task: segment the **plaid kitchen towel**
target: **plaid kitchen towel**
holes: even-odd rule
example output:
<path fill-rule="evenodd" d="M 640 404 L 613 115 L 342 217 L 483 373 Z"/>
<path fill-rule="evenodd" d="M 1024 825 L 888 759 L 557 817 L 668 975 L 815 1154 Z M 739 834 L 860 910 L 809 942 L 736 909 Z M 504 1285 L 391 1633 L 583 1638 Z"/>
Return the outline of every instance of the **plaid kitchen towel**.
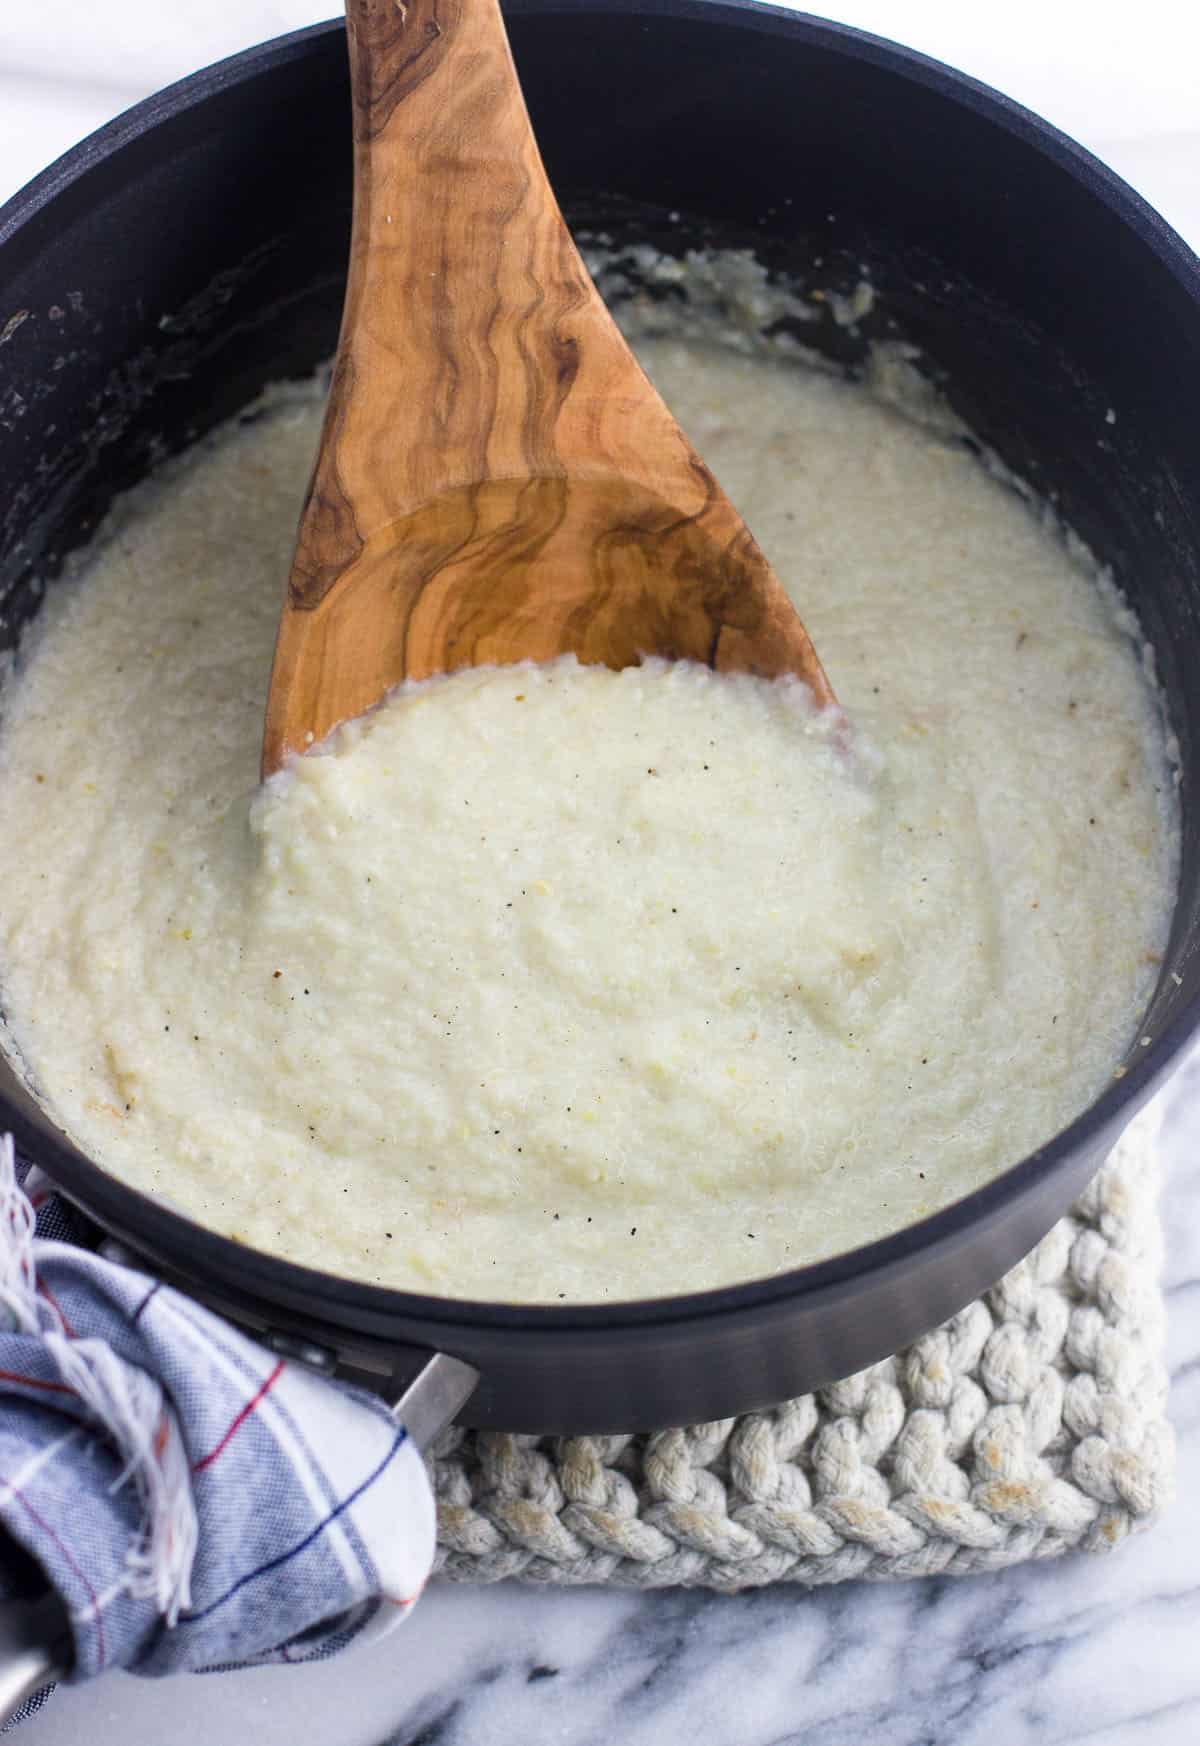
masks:
<path fill-rule="evenodd" d="M 377 1634 L 401 1618 L 419 1595 L 434 1558 L 435 1510 L 422 1458 L 381 1400 L 284 1362 L 187 1298 L 137 1271 L 55 1237 L 71 1235 L 67 1211 L 35 1169 L 19 1186 L 10 1138 L 0 1142 L 0 1529 L 0 1595 L 13 1593 L 27 1564 L 12 1542 L 31 1555 L 66 1605 L 74 1647 L 73 1683 L 118 1666 L 147 1675 L 327 1656 L 366 1633 Z"/>

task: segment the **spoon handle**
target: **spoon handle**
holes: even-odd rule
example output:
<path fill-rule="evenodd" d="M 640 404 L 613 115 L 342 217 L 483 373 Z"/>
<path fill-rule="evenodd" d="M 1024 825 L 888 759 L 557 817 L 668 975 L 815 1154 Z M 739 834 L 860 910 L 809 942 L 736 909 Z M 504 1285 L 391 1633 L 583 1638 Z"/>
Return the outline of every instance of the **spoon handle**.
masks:
<path fill-rule="evenodd" d="M 618 471 L 637 474 L 640 465 L 628 439 L 646 406 L 664 411 L 632 356 L 611 341 L 611 323 L 564 223 L 541 163 L 496 0 L 347 0 L 354 117 L 355 187 L 352 251 L 338 362 L 321 456 L 292 577 L 293 603 L 314 606 L 380 527 L 437 496 L 494 479 L 554 477 L 596 425 Z"/>

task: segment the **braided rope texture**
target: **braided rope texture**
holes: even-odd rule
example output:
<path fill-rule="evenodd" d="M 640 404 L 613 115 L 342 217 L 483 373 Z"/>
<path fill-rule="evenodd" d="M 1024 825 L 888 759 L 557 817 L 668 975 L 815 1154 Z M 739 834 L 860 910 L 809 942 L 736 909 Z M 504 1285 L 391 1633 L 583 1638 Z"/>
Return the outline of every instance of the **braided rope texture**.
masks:
<path fill-rule="evenodd" d="M 1075 1208 L 995 1288 L 906 1350 L 850 1378 L 763 1412 L 662 1432 L 559 1438 L 449 1430 L 429 1457 L 439 1508 L 438 1569 L 445 1578 L 478 1583 L 517 1578 L 538 1583 L 705 1587 L 727 1592 L 785 1580 L 808 1585 L 985 1571 L 1078 1548 L 1105 1552 L 1151 1522 L 1170 1497 L 1175 1445 L 1166 1415 L 1165 1312 L 1159 1283 L 1161 1232 L 1157 1209 L 1156 1112 L 1137 1117 Z"/>

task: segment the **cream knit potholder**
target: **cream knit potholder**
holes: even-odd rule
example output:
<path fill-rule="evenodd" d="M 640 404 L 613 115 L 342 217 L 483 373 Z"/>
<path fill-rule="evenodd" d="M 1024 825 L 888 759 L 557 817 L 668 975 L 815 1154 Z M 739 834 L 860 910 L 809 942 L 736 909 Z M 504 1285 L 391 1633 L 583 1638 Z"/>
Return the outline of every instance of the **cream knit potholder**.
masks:
<path fill-rule="evenodd" d="M 760 1413 L 664 1432 L 570 1438 L 448 1431 L 430 1457 L 439 1506 L 439 1566 L 443 1576 L 474 1583 L 517 1577 L 542 1583 L 701 1586 L 732 1590 L 783 1580 L 807 1584 L 977 1572 L 1078 1548 L 1107 1551 L 1152 1520 L 1170 1495 L 1175 1445 L 1168 1420 L 1155 1144 L 1159 1117 L 1154 1107 L 1137 1118 L 1072 1212 L 991 1291 L 903 1352 L 835 1385 Z"/>

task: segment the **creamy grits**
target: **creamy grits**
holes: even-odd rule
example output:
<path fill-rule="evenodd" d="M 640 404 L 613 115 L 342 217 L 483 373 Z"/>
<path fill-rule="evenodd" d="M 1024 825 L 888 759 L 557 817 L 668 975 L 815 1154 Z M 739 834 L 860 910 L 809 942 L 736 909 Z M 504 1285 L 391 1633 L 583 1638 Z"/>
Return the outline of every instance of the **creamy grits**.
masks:
<path fill-rule="evenodd" d="M 1174 897 L 1174 804 L 1157 702 L 1122 603 L 1091 561 L 954 439 L 832 375 L 680 339 L 643 339 L 649 370 L 787 583 L 855 729 L 848 757 L 803 688 L 657 664 L 617 674 L 572 663 L 484 671 L 407 689 L 259 791 L 259 741 L 280 591 L 322 406 L 316 385 L 275 389 L 257 421 L 230 426 L 125 498 L 75 580 L 53 589 L 2 702 L 0 830 L 22 849 L 6 865 L 0 971 L 10 1042 L 36 1092 L 78 1143 L 114 1173 L 238 1239 L 344 1275 L 451 1296 L 549 1303 L 661 1295 L 770 1274 L 881 1236 L 982 1184 L 1069 1122 L 1114 1073 L 1154 985 Z"/>

